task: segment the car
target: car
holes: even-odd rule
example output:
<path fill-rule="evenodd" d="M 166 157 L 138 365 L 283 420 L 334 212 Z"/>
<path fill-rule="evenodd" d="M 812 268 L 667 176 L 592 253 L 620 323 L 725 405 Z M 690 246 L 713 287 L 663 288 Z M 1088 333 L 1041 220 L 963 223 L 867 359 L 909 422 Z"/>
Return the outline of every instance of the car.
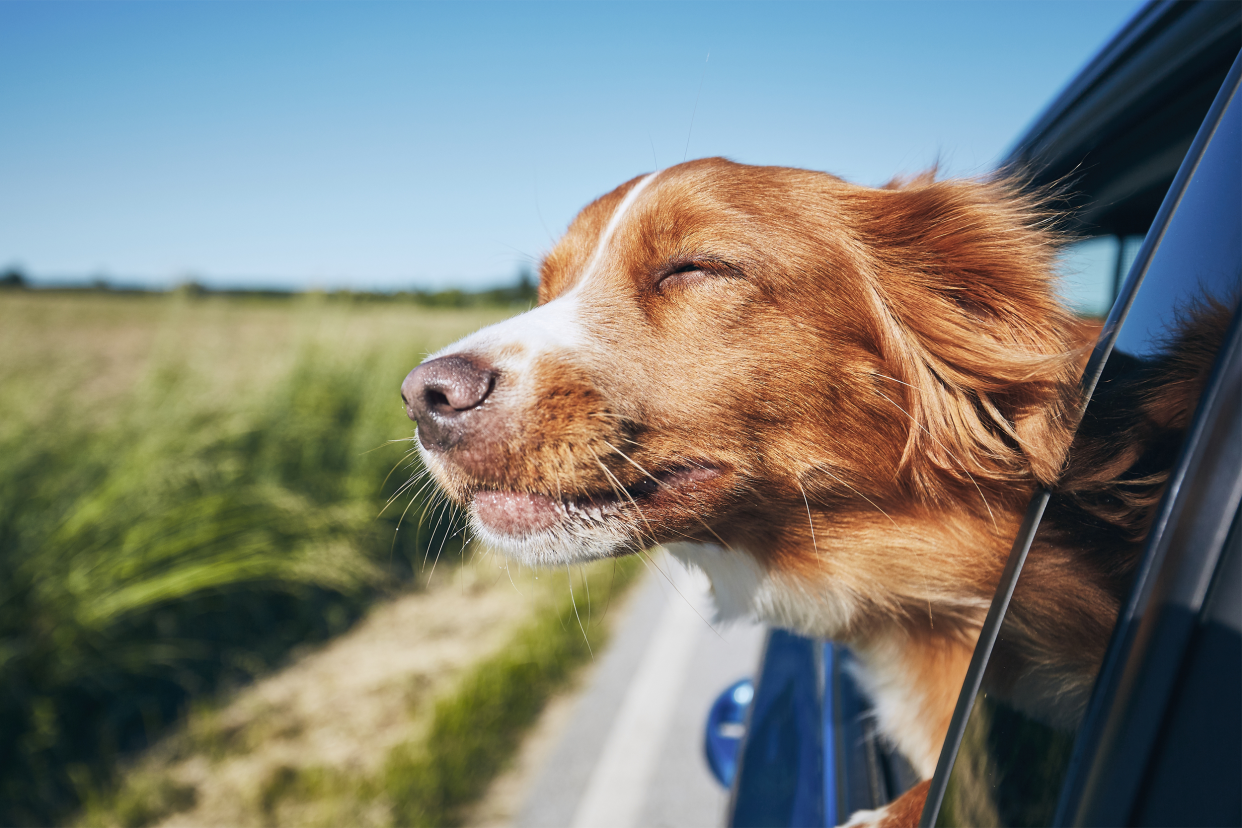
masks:
<path fill-rule="evenodd" d="M 1242 5 L 1224 2 L 1151 2 L 1097 54 L 1014 146 L 1003 167 L 1022 171 L 1033 188 L 1058 187 L 1078 239 L 1068 256 L 1076 273 L 1069 298 L 1083 315 L 1100 317 L 1101 333 L 1082 380 L 1091 415 L 1104 415 L 1119 402 L 1111 384 L 1118 371 L 1150 359 L 1195 303 L 1220 302 L 1232 315 L 1232 323 L 1182 443 L 1081 723 L 1066 725 L 1037 720 L 981 690 L 1007 668 L 989 659 L 995 642 L 1008 634 L 1007 612 L 1051 495 L 1036 493 L 985 621 L 929 791 L 920 825 L 1242 825 L 1242 568 L 1239 505 L 1242 500 L 1242 344 L 1238 306 L 1242 285 L 1242 61 Z M 709 714 L 704 744 L 710 767 L 731 791 L 730 826 L 815 826 L 843 824 L 855 810 L 882 807 L 918 780 L 905 761 L 877 738 L 845 647 L 772 629 L 757 678 L 729 687 Z"/>

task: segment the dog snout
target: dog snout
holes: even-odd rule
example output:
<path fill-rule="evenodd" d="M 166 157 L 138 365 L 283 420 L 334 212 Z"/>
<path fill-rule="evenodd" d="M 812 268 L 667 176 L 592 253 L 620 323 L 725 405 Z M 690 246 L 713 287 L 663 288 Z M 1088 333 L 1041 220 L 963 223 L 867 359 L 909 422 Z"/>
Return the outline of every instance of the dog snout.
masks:
<path fill-rule="evenodd" d="M 401 393 L 409 417 L 417 422 L 420 441 L 427 449 L 446 450 L 461 439 L 467 423 L 483 405 L 493 390 L 497 375 L 495 370 L 477 360 L 459 356 L 448 356 L 425 362 L 409 373 L 402 384 Z"/>

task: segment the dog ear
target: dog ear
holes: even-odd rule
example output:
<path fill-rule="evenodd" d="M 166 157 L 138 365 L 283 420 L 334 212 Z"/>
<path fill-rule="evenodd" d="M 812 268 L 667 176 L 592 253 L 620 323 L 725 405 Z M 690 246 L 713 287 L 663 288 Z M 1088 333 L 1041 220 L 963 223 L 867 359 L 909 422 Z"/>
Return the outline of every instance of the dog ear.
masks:
<path fill-rule="evenodd" d="M 935 181 L 928 174 L 883 190 L 867 190 L 860 238 L 870 260 L 873 310 L 880 356 L 892 375 L 877 377 L 877 392 L 902 409 L 912 421 L 901 464 L 927 493 L 941 493 L 945 479 L 974 484 L 1031 479 L 1050 484 L 1059 472 L 1072 432 L 1083 325 L 1058 302 L 1054 275 L 1059 236 L 1049 229 L 1050 213 L 1012 181 Z"/>

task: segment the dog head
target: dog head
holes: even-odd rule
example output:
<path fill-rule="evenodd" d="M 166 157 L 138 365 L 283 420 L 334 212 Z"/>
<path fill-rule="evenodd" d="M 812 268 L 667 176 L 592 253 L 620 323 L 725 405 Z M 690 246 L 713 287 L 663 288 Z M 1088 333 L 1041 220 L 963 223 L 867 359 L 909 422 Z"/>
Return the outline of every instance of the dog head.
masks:
<path fill-rule="evenodd" d="M 880 190 L 855 186 L 823 173 L 704 159 L 635 178 L 584 208 L 542 264 L 539 307 L 447 346 L 409 374 L 401 388 L 425 464 L 454 500 L 468 507 L 475 532 L 492 545 L 533 564 L 560 564 L 627 553 L 683 539 L 746 551 L 761 567 L 858 578 L 857 568 L 883 569 L 859 558 L 904 535 L 906 544 L 929 540 L 912 526 L 931 512 L 991 521 L 1057 472 L 1068 433 L 1065 391 L 1075 379 L 1067 316 L 1056 300 L 1049 276 L 1056 251 L 1037 206 L 1006 182 L 935 182 L 929 176 Z M 944 561 L 904 561 L 909 580 L 946 579 Z"/>

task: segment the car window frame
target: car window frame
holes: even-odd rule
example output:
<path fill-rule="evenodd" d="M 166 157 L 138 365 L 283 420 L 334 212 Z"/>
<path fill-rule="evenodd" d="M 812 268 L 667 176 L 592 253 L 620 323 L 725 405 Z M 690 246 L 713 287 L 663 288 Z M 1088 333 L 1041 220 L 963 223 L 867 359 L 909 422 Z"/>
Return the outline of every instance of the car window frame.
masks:
<path fill-rule="evenodd" d="M 1129 273 L 1122 290 L 1107 319 L 1082 377 L 1083 411 L 1089 405 L 1104 368 L 1155 255 L 1166 236 L 1172 218 L 1179 207 L 1229 106 L 1242 106 L 1238 83 L 1242 75 L 1242 56 L 1237 57 L 1208 114 L 1201 125 Z M 919 825 L 935 826 L 972 709 L 979 694 L 985 672 L 1019 578 L 1050 497 L 1049 491 L 1041 488 L 1032 499 L 1015 541 L 976 646 L 929 790 Z M 1101 670 L 1084 725 L 1091 725 L 1094 731 L 1102 685 L 1114 681 L 1118 648 L 1126 646 L 1115 634 L 1104 663 L 1109 672 Z M 1118 626 L 1141 610 L 1144 578 L 1137 579 Z M 1153 529 L 1143 561 L 1151 561 L 1161 534 Z M 1177 487 L 1171 487 L 1161 511 L 1165 521 L 1177 493 Z M 1066 784 L 1077 784 L 1073 758 Z M 1189 447 L 1184 446 L 1179 468 L 1183 475 Z"/>

